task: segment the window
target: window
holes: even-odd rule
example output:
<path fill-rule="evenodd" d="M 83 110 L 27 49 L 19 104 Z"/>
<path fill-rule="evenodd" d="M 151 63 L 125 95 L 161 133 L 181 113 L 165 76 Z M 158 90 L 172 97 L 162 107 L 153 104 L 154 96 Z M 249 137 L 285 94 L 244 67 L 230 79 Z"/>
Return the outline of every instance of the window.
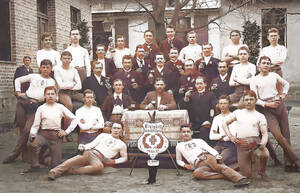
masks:
<path fill-rule="evenodd" d="M 262 46 L 264 47 L 269 45 L 269 41 L 267 39 L 268 29 L 274 27 L 278 29 L 280 34 L 279 44 L 287 46 L 286 45 L 286 27 L 287 29 L 286 20 L 286 14 L 287 10 L 284 8 L 274 8 L 270 9 L 262 9 Z"/>
<path fill-rule="evenodd" d="M 70 8 L 71 16 L 71 27 L 72 29 L 77 27 L 77 26 L 81 21 L 81 14 L 80 10 L 76 8 L 71 6 Z"/>
<path fill-rule="evenodd" d="M 11 51 L 10 32 L 10 8 L 10 4 L 9 0 L 1 0 L 0 3 L 0 27 L 1 25 L 0 32 L 0 60 L 9 61 L 11 60 Z"/>
<path fill-rule="evenodd" d="M 37 3 L 37 8 L 38 26 L 38 48 L 40 49 L 42 48 L 42 44 L 41 37 L 43 33 L 48 32 L 48 1 L 46 0 L 38 0 Z"/>

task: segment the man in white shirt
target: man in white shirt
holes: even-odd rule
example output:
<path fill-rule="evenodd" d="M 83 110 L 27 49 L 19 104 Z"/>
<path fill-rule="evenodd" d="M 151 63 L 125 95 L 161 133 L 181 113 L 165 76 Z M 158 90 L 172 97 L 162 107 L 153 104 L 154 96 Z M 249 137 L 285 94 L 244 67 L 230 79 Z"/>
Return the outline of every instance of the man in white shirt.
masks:
<path fill-rule="evenodd" d="M 54 78 L 55 78 L 59 88 L 60 89 L 58 93 L 59 98 L 59 102 L 63 104 L 72 112 L 73 108 L 72 100 L 83 102 L 83 98 L 82 93 L 78 92 L 80 91 L 82 87 L 80 77 L 78 71 L 73 67 L 70 64 L 72 60 L 72 54 L 68 51 L 64 51 L 61 55 L 62 66 L 55 69 L 54 72 Z"/>
<path fill-rule="evenodd" d="M 249 55 L 250 51 L 249 51 L 248 47 L 242 46 L 238 51 L 238 55 L 240 63 L 234 66 L 230 77 L 229 84 L 230 86 L 235 88 L 235 92 L 234 93 L 229 95 L 231 103 L 236 103 L 240 101 L 241 98 L 246 90 L 249 90 L 249 86 L 250 78 L 254 76 L 255 76 L 256 70 L 256 66 L 253 64 L 248 62 Z"/>
<path fill-rule="evenodd" d="M 52 35 L 49 33 L 44 33 L 41 38 L 41 40 L 43 43 L 43 48 L 40 50 L 38 50 L 36 55 L 37 59 L 37 63 L 38 67 L 40 67 L 41 61 L 45 59 L 51 60 L 53 68 L 52 70 L 58 66 L 61 66 L 60 56 L 59 52 L 53 49 L 52 50 L 53 39 Z"/>
<path fill-rule="evenodd" d="M 185 63 L 186 60 L 191 59 L 194 61 L 195 61 L 199 60 L 202 56 L 202 48 L 197 42 L 197 36 L 196 32 L 192 31 L 187 34 L 187 39 L 189 43 L 189 45 L 183 48 L 180 52 L 178 59 Z"/>
<path fill-rule="evenodd" d="M 228 116 L 232 113 L 229 110 L 230 100 L 229 102 L 229 97 L 225 95 L 221 95 L 218 102 L 217 106 L 221 112 L 220 114 L 214 117 L 211 128 L 209 136 L 210 140 L 216 140 L 218 141 L 214 149 L 216 149 L 220 154 L 223 158 L 224 163 L 229 166 L 233 165 L 233 164 L 237 163 L 237 150 L 235 144 L 231 142 L 229 138 L 226 134 L 222 126 L 223 122 L 227 116 Z M 229 125 L 230 133 L 234 136 L 236 136 L 236 132 L 235 123 L 233 123 Z"/>
<path fill-rule="evenodd" d="M 257 105 L 263 108 L 263 112 L 267 120 L 269 130 L 273 135 L 277 141 L 284 151 L 284 159 L 285 171 L 290 172 L 300 172 L 300 161 L 291 146 L 289 125 L 288 120 L 288 113 L 284 101 L 289 89 L 289 83 L 277 74 L 273 72 L 269 72 L 272 65 L 270 59 L 266 56 L 262 56 L 259 61 L 259 66 L 260 74 L 252 78 L 250 82 L 250 88 L 258 95 Z"/>
<path fill-rule="evenodd" d="M 190 170 L 194 170 L 193 175 L 196 179 L 202 180 L 219 179 L 228 179 L 235 183 L 235 187 L 243 187 L 248 185 L 249 183 L 245 176 L 243 176 L 234 170 L 230 168 L 222 163 L 222 158 L 216 150 L 209 146 L 206 142 L 201 139 L 192 139 L 192 135 L 193 133 L 189 125 L 182 125 L 180 129 L 181 138 L 183 139 L 183 142 L 178 143 L 176 147 L 176 160 L 178 165 L 186 169 Z M 183 158 L 184 158 L 188 163 L 183 162 Z"/>
<path fill-rule="evenodd" d="M 34 171 L 40 168 L 39 159 L 39 154 L 43 146 L 45 145 L 49 146 L 50 150 L 51 158 L 51 167 L 55 167 L 61 162 L 62 154 L 62 148 L 61 146 L 63 137 L 69 134 L 74 130 L 77 125 L 77 121 L 75 115 L 73 114 L 64 106 L 62 104 L 56 103 L 57 94 L 56 88 L 52 86 L 45 88 L 44 93 L 45 98 L 46 102 L 38 108 L 35 117 L 34 122 L 30 130 L 29 139 L 30 143 L 30 147 L 32 151 L 32 156 L 31 171 Z M 69 126 L 66 130 L 61 130 L 61 124 L 62 118 L 67 118 L 71 120 L 71 124 Z"/>
<path fill-rule="evenodd" d="M 269 155 L 266 145 L 268 141 L 267 124 L 266 118 L 260 113 L 255 110 L 255 105 L 257 100 L 255 92 L 249 90 L 245 92 L 244 101 L 245 108 L 236 110 L 231 114 L 227 116 L 223 122 L 222 126 L 230 140 L 231 141 L 236 144 L 237 148 L 238 158 L 238 163 L 240 170 L 241 174 L 245 176 L 250 177 L 256 178 L 258 173 L 262 179 L 266 179 L 266 168 L 267 162 Z M 233 136 L 229 129 L 228 124 L 229 126 L 232 122 L 236 121 L 236 136 Z"/>
<path fill-rule="evenodd" d="M 125 40 L 123 35 L 117 35 L 116 40 L 116 47 L 112 53 L 108 52 L 107 51 L 106 57 L 108 58 L 112 58 L 114 62 L 116 68 L 118 69 L 122 69 L 123 67 L 122 62 L 123 56 L 127 55 L 131 55 L 130 50 L 130 49 L 125 47 Z"/>
<path fill-rule="evenodd" d="M 271 59 L 272 67 L 271 65 L 271 70 L 272 72 L 276 72 L 278 74 L 282 77 L 282 73 L 281 66 L 285 63 L 287 56 L 287 49 L 285 46 L 277 44 L 280 37 L 279 34 L 279 30 L 276 28 L 270 28 L 268 31 L 268 37 L 267 37 L 270 43 L 270 45 L 266 47 L 263 48 L 260 53 L 260 57 L 263 56 L 267 56 Z"/>
<path fill-rule="evenodd" d="M 84 105 L 85 106 L 83 106 L 77 110 L 75 114 L 80 128 L 80 131 L 78 135 L 78 143 L 81 144 L 85 144 L 89 143 L 95 139 L 102 130 L 104 126 L 104 119 L 100 108 L 93 105 L 95 101 L 95 96 L 93 91 L 89 89 L 86 89 L 83 93 Z"/>
<path fill-rule="evenodd" d="M 22 127 L 20 130 L 21 131 L 15 148 L 9 156 L 3 160 L 3 163 L 10 163 L 14 161 L 21 153 L 27 153 L 27 143 L 30 130 L 34 120 L 34 116 L 37 109 L 42 103 L 44 100 L 44 89 L 48 86 L 55 86 L 55 80 L 50 77 L 50 74 L 52 70 L 52 64 L 50 60 L 45 59 L 41 63 L 40 70 L 40 74 L 29 74 L 25 76 L 22 76 L 16 79 L 14 83 L 15 85 L 15 92 L 18 99 L 16 111 L 16 118 L 17 126 Z M 28 88 L 25 93 L 21 92 L 21 83 L 30 83 Z"/>
<path fill-rule="evenodd" d="M 119 139 L 122 132 L 122 124 L 114 123 L 111 130 L 111 134 L 103 133 L 97 136 L 97 138 L 90 143 L 86 144 L 79 144 L 78 149 L 80 151 L 84 151 L 82 155 L 78 155 L 74 157 L 67 160 L 58 166 L 50 170 L 48 174 L 48 180 L 55 180 L 56 177 L 58 177 L 64 173 L 75 174 L 99 174 L 103 172 L 105 166 L 110 166 L 123 163 L 127 161 L 127 147 L 125 143 Z M 120 158 L 114 159 L 119 153 L 120 153 Z"/>
<path fill-rule="evenodd" d="M 76 68 L 79 74 L 81 80 L 82 82 L 85 78 L 90 76 L 91 74 L 90 56 L 89 55 L 88 50 L 84 48 L 79 45 L 79 40 L 82 38 L 78 29 L 74 29 L 70 31 L 71 45 L 65 50 L 71 52 L 72 56 L 73 56 L 72 59 L 71 66 Z"/>

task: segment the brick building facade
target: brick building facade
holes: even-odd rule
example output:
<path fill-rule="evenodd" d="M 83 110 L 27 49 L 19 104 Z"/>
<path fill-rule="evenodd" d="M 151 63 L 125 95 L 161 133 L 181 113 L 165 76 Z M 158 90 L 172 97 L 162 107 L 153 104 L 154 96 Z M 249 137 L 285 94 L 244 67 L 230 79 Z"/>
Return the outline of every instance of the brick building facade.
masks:
<path fill-rule="evenodd" d="M 75 25 L 82 20 L 88 21 L 88 26 L 92 26 L 91 21 L 91 8 L 89 0 L 1 0 L 0 5 L 0 25 L 2 26 L 0 30 L 0 53 L 0 63 L 1 67 L 0 72 L 0 129 L 11 128 L 11 124 L 14 119 L 14 115 L 16 99 L 13 95 L 13 75 L 17 67 L 23 64 L 22 58 L 26 55 L 30 56 L 32 60 L 31 66 L 37 71 L 36 58 L 36 53 L 39 48 L 40 50 L 40 35 L 44 32 L 52 32 L 54 39 L 54 49 L 61 52 L 69 45 L 69 33 L 72 25 Z M 92 33 L 88 35 L 92 38 Z"/>

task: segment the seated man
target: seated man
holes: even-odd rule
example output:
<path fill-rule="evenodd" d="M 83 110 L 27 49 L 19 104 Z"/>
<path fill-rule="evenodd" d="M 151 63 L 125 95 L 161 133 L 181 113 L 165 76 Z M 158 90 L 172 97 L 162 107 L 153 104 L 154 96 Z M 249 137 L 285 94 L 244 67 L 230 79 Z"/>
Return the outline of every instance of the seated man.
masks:
<path fill-rule="evenodd" d="M 141 109 L 151 110 L 153 109 L 157 109 L 162 111 L 165 110 L 172 110 L 177 108 L 173 95 L 168 93 L 164 91 L 165 85 L 163 79 L 159 78 L 155 80 L 155 91 L 148 92 L 145 98 L 142 102 L 140 106 Z"/>
<path fill-rule="evenodd" d="M 195 83 L 196 91 L 194 92 L 190 90 L 186 92 L 183 100 L 180 104 L 180 108 L 183 109 L 187 109 L 192 124 L 193 134 L 193 138 L 201 138 L 207 143 L 212 146 L 214 146 L 215 142 L 210 140 L 209 137 L 210 130 L 213 114 L 214 116 L 214 110 L 218 101 L 217 100 L 215 96 L 212 92 L 206 90 L 206 84 L 203 78 L 200 77 L 196 78 Z"/>
<path fill-rule="evenodd" d="M 256 177 L 258 173 L 264 180 L 266 177 L 266 168 L 267 162 L 269 155 L 266 145 L 268 141 L 267 124 L 266 118 L 260 113 L 255 110 L 255 105 L 257 100 L 256 95 L 253 91 L 250 90 L 245 92 L 244 101 L 245 109 L 240 109 L 236 110 L 231 114 L 227 116 L 223 122 L 223 128 L 231 141 L 237 145 L 238 160 L 238 164 L 240 169 L 241 174 L 248 177 Z M 236 121 L 236 136 L 233 136 L 228 127 L 233 121 Z"/>
<path fill-rule="evenodd" d="M 135 103 L 130 96 L 126 95 L 127 94 L 122 93 L 124 87 L 121 79 L 115 79 L 113 83 L 114 94 L 107 96 L 103 104 L 102 110 L 105 121 L 120 122 L 121 120 L 122 114 L 129 108 L 133 108 L 135 107 Z"/>
<path fill-rule="evenodd" d="M 217 77 L 212 80 L 210 89 L 216 96 L 218 98 L 222 95 L 228 95 L 234 92 L 234 88 L 230 87 L 229 82 L 230 77 L 228 74 L 228 67 L 226 62 L 219 62 L 218 65 L 218 70 L 219 74 L 218 77 Z"/>
<path fill-rule="evenodd" d="M 222 158 L 215 149 L 209 146 L 206 142 L 201 139 L 192 139 L 192 135 L 193 133 L 189 125 L 182 125 L 180 129 L 181 135 L 183 142 L 178 143 L 176 147 L 176 160 L 178 165 L 186 169 L 190 170 L 194 170 L 193 175 L 196 179 L 204 180 L 217 179 L 228 179 L 235 183 L 235 187 L 241 187 L 246 186 L 250 183 L 245 176 L 243 176 L 234 170 L 225 165 L 221 163 Z M 184 158 L 189 163 L 185 163 L 182 158 Z"/>
<path fill-rule="evenodd" d="M 134 56 L 132 69 L 142 73 L 145 76 L 147 76 L 151 67 L 150 62 L 149 60 L 145 60 L 145 51 L 143 45 L 138 45 L 136 48 L 135 56 Z"/>
<path fill-rule="evenodd" d="M 52 64 L 50 60 L 45 59 L 41 63 L 40 68 L 40 74 L 29 74 L 25 76 L 20 77 L 15 80 L 15 92 L 18 99 L 16 111 L 16 121 L 18 126 L 21 131 L 15 148 L 11 154 L 5 159 L 4 159 L 3 163 L 10 163 L 14 161 L 22 152 L 26 154 L 27 150 L 27 143 L 30 130 L 34 120 L 34 116 L 37 109 L 44 101 L 44 91 L 45 87 L 50 86 L 55 86 L 55 80 L 50 77 L 50 74 L 52 70 Z M 28 88 L 25 92 L 21 92 L 21 87 L 22 83 L 30 83 Z M 26 156 L 23 158 L 27 159 Z"/>
<path fill-rule="evenodd" d="M 80 151 L 84 151 L 82 155 L 78 155 L 74 157 L 67 160 L 58 166 L 50 170 L 48 174 L 48 179 L 53 180 L 64 173 L 75 174 L 99 174 L 103 172 L 105 165 L 113 165 L 123 163 L 127 161 L 127 148 L 125 143 L 119 139 L 122 132 L 122 124 L 114 123 L 111 130 L 111 134 L 103 133 L 97 136 L 97 138 L 90 143 L 86 144 L 79 144 L 78 149 Z M 119 152 L 121 157 L 117 159 L 112 159 L 119 154 Z M 72 168 L 76 166 L 78 168 Z"/>
<path fill-rule="evenodd" d="M 235 144 L 231 142 L 229 138 L 226 134 L 222 126 L 223 122 L 227 116 L 228 116 L 232 113 L 229 110 L 230 101 L 229 103 L 229 97 L 225 95 L 221 95 L 219 99 L 219 103 L 217 105 L 221 112 L 220 114 L 214 117 L 211 128 L 210 133 L 210 137 L 209 135 L 210 140 L 216 140 L 218 141 L 214 149 L 216 149 L 220 154 L 223 158 L 224 163 L 229 166 L 231 166 L 236 163 L 237 163 L 237 150 Z M 236 132 L 235 123 L 229 124 L 230 132 L 233 136 L 236 136 Z M 233 168 L 235 167 L 234 165 Z"/>
<path fill-rule="evenodd" d="M 88 77 L 83 81 L 82 86 L 82 91 L 84 91 L 87 89 L 88 89 L 92 90 L 95 94 L 97 106 L 100 107 L 102 106 L 105 99 L 111 91 L 111 86 L 109 80 L 109 78 L 103 76 L 102 74 L 104 65 L 98 60 L 99 61 L 93 61 L 91 65 L 92 69 L 92 73 L 90 77 Z"/>
<path fill-rule="evenodd" d="M 96 138 L 103 128 L 104 126 L 104 121 L 101 110 L 99 107 L 93 106 L 93 104 L 95 101 L 95 96 L 93 91 L 89 89 L 86 89 L 83 93 L 84 105 L 85 106 L 83 106 L 77 110 L 75 114 L 77 119 L 80 130 L 78 137 L 78 143 L 81 144 L 86 144 L 92 141 Z"/>
<path fill-rule="evenodd" d="M 59 102 L 66 106 L 72 113 L 73 107 L 72 100 L 83 102 L 82 95 L 82 93 L 78 92 L 81 90 L 82 86 L 79 74 L 77 70 L 74 67 L 70 66 L 70 64 L 72 60 L 72 56 L 70 52 L 68 51 L 63 51 L 61 55 L 62 66 L 57 67 L 54 71 L 54 77 L 58 85 L 59 89 L 60 89 L 58 94 L 59 98 Z"/>
<path fill-rule="evenodd" d="M 56 88 L 52 86 L 45 88 L 44 93 L 45 98 L 46 102 L 37 109 L 35 116 L 34 122 L 31 128 L 30 133 L 30 147 L 32 151 L 32 156 L 31 171 L 34 171 L 40 168 L 39 159 L 39 154 L 43 145 L 49 146 L 52 160 L 51 161 L 51 167 L 54 167 L 61 163 L 62 151 L 62 137 L 63 137 L 69 134 L 74 130 L 77 125 L 77 121 L 75 115 L 71 112 L 64 106 L 62 104 L 56 103 L 57 93 Z M 67 118 L 71 120 L 69 127 L 65 130 L 61 130 L 61 124 L 62 118 Z"/>

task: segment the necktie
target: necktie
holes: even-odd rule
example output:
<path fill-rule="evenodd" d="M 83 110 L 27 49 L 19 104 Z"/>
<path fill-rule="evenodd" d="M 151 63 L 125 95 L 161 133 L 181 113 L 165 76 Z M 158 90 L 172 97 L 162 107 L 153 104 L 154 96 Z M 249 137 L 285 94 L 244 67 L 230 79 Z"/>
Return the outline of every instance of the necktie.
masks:
<path fill-rule="evenodd" d="M 122 101 L 118 95 L 115 101 L 115 104 L 121 106 L 123 105 Z"/>

